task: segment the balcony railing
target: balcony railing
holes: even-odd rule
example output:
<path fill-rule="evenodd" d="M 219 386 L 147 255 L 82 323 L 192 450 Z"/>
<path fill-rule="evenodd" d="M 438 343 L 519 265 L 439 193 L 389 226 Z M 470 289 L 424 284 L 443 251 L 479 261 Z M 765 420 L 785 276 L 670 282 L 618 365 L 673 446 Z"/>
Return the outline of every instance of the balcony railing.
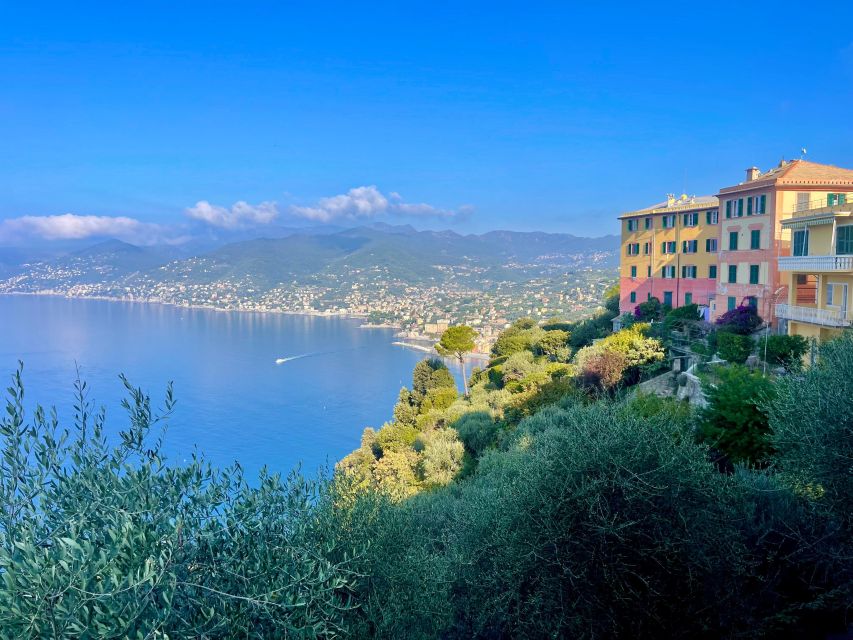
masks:
<path fill-rule="evenodd" d="M 845 196 L 843 201 L 836 197 L 832 198 L 811 199 L 807 202 L 799 202 L 789 208 L 789 213 L 797 214 L 797 218 L 801 215 L 808 215 L 816 210 L 839 206 L 844 207 L 847 211 L 853 203 L 853 194 L 841 193 Z"/>
<path fill-rule="evenodd" d="M 812 256 L 789 256 L 779 257 L 778 262 L 779 271 L 827 272 L 853 271 L 853 255 L 832 255 L 818 256 L 814 255 Z"/>
<path fill-rule="evenodd" d="M 785 304 L 777 304 L 775 310 L 775 315 L 779 318 L 830 327 L 848 327 L 851 323 L 851 314 L 847 311 L 823 309 Z"/>

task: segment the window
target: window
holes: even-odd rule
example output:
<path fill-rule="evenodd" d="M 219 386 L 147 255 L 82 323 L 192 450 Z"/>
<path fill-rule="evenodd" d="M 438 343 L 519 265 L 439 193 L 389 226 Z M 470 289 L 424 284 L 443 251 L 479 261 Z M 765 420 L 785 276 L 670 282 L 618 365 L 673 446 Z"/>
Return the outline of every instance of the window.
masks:
<path fill-rule="evenodd" d="M 635 266 L 631 266 L 630 269 L 631 278 L 636 278 L 637 276 L 637 267 L 634 265 Z"/>
<path fill-rule="evenodd" d="M 836 255 L 849 255 L 853 254 L 853 225 L 845 225 L 837 227 L 836 236 Z"/>
<path fill-rule="evenodd" d="M 647 230 L 652 228 L 652 224 L 653 222 L 652 218 L 648 217 L 644 219 L 644 228 Z"/>
<path fill-rule="evenodd" d="M 712 279 L 716 280 L 717 276 L 717 265 L 710 265 L 709 268 L 709 278 Z"/>
<path fill-rule="evenodd" d="M 757 298 L 754 296 L 749 296 L 746 298 L 747 306 L 753 309 L 757 309 L 758 304 L 757 302 Z"/>
<path fill-rule="evenodd" d="M 727 299 L 727 310 L 731 311 L 735 309 L 736 307 L 736 297 L 730 295 Z"/>
<path fill-rule="evenodd" d="M 737 265 L 728 265 L 728 283 L 737 283 Z"/>
<path fill-rule="evenodd" d="M 754 196 L 749 198 L 747 202 L 747 215 L 760 215 L 766 213 L 766 195 L 762 195 L 758 196 Z"/>
<path fill-rule="evenodd" d="M 629 219 L 627 222 L 627 230 L 630 232 L 637 231 L 638 227 L 638 220 L 634 219 Z"/>
<path fill-rule="evenodd" d="M 842 309 L 846 311 L 847 305 L 847 299 L 849 286 L 847 284 L 839 283 L 830 283 L 827 287 L 827 291 L 826 302 L 827 306 L 841 307 Z"/>
<path fill-rule="evenodd" d="M 664 293 L 664 297 L 663 304 L 672 307 L 673 296 L 671 291 L 665 291 Z"/>
<path fill-rule="evenodd" d="M 737 200 L 737 216 L 739 217 L 743 217 L 744 209 L 744 200 L 745 199 L 741 198 Z"/>
<path fill-rule="evenodd" d="M 687 213 L 683 214 L 683 223 L 685 227 L 694 227 L 698 225 L 698 219 L 699 215 L 697 211 L 692 213 Z"/>
<path fill-rule="evenodd" d="M 685 305 L 689 305 L 692 304 L 692 293 L 690 292 L 686 292 L 685 294 L 684 301 Z"/>
<path fill-rule="evenodd" d="M 631 292 L 629 296 L 629 300 L 631 303 L 635 303 L 636 301 L 636 292 Z"/>
<path fill-rule="evenodd" d="M 667 228 L 674 228 L 676 225 L 676 214 L 669 214 L 671 215 L 666 215 L 662 217 L 662 228 L 666 229 Z"/>
<path fill-rule="evenodd" d="M 738 249 L 738 231 L 733 231 L 729 233 L 729 250 L 734 251 Z"/>
<path fill-rule="evenodd" d="M 760 269 L 760 265 L 749 265 L 749 284 L 759 284 Z"/>
<path fill-rule="evenodd" d="M 810 201 L 810 193 L 797 193 L 797 199 L 796 210 L 801 211 L 808 210 Z"/>
<path fill-rule="evenodd" d="M 661 273 L 661 277 L 667 279 L 675 278 L 676 276 L 675 265 L 671 266 L 666 266 L 662 267 Z"/>
<path fill-rule="evenodd" d="M 697 266 L 692 266 L 686 265 L 681 267 L 681 277 L 685 279 L 693 279 L 697 278 Z"/>
<path fill-rule="evenodd" d="M 663 242 L 661 246 L 661 252 L 664 254 L 676 254 L 676 241 L 670 241 L 668 242 Z"/>
<path fill-rule="evenodd" d="M 698 240 L 686 240 L 682 242 L 682 253 L 697 253 L 698 249 Z"/>
<path fill-rule="evenodd" d="M 651 266 L 647 266 L 647 277 L 651 277 L 652 275 L 652 268 Z"/>
<path fill-rule="evenodd" d="M 711 253 L 716 253 L 718 249 L 718 242 L 717 238 L 710 238 L 706 240 L 706 252 Z"/>
<path fill-rule="evenodd" d="M 846 193 L 829 193 L 827 196 L 827 205 L 830 206 L 841 205 L 846 204 Z"/>
<path fill-rule="evenodd" d="M 645 242 L 643 246 L 643 254 L 645 255 L 649 255 L 651 243 L 649 242 Z"/>
<path fill-rule="evenodd" d="M 640 254 L 639 253 L 639 243 L 629 243 L 627 246 L 627 255 L 631 256 Z"/>
<path fill-rule="evenodd" d="M 710 225 L 718 224 L 718 218 L 719 214 L 718 210 L 712 210 L 706 212 L 706 223 Z"/>
<path fill-rule="evenodd" d="M 755 250 L 760 249 L 760 242 L 761 230 L 751 230 L 750 235 L 750 249 Z"/>
<path fill-rule="evenodd" d="M 807 256 L 809 252 L 809 233 L 807 229 L 793 231 L 793 239 L 792 256 Z"/>

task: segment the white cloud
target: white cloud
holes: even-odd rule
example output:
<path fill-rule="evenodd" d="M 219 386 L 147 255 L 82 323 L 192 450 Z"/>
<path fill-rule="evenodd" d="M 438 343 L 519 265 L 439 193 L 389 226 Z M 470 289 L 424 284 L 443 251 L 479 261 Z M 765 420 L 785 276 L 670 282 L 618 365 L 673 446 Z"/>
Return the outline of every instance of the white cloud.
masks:
<path fill-rule="evenodd" d="M 464 215 L 469 215 L 472 211 L 470 207 L 463 207 L 458 210 L 450 210 L 440 209 L 425 203 L 406 203 L 398 193 L 392 191 L 387 197 L 374 185 L 352 188 L 345 194 L 322 198 L 313 206 L 292 206 L 289 211 L 294 215 L 323 223 L 339 220 L 350 220 L 369 219 L 387 215 L 410 217 L 434 217 L 451 219 Z"/>
<path fill-rule="evenodd" d="M 212 226 L 228 229 L 236 229 L 268 224 L 275 220 L 279 214 L 276 202 L 263 202 L 257 205 L 252 205 L 244 201 L 237 201 L 230 209 L 221 206 L 213 205 L 207 201 L 199 201 L 192 207 L 186 209 L 186 214 L 191 218 L 202 221 Z"/>
<path fill-rule="evenodd" d="M 79 215 L 69 213 L 60 215 L 42 216 L 25 216 L 3 220 L 0 224 L 0 241 L 9 242 L 16 242 L 34 238 L 46 240 L 70 240 L 94 237 L 110 237 L 137 244 L 151 244 L 167 241 L 165 228 L 160 225 L 142 222 L 133 218 L 121 216 L 114 217 L 110 216 Z"/>

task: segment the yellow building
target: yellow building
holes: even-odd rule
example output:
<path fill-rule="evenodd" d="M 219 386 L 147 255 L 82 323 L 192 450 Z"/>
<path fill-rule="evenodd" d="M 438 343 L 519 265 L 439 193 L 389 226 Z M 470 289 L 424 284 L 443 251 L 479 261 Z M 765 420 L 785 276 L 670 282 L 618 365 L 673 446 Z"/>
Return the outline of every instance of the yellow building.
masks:
<path fill-rule="evenodd" d="M 844 328 L 850 326 L 853 315 L 850 296 L 853 291 L 853 190 L 829 194 L 826 199 L 814 200 L 781 222 L 783 239 L 791 255 L 779 256 L 778 269 L 788 288 L 787 303 L 776 305 L 776 318 L 786 322 L 788 334 L 824 340 L 834 337 Z"/>
<path fill-rule="evenodd" d="M 713 196 L 691 197 L 683 194 L 679 199 L 670 195 L 664 202 L 623 214 L 620 218 L 622 227 L 620 269 L 620 309 L 621 313 L 632 312 L 638 304 L 654 297 L 673 308 L 692 303 L 706 306 L 716 290 L 719 216 L 717 198 Z"/>

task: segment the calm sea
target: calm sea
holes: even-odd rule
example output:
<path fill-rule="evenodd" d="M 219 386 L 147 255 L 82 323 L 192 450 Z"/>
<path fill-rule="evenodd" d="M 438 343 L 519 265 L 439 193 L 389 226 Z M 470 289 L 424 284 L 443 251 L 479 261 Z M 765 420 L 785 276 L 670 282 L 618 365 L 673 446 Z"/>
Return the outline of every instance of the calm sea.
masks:
<path fill-rule="evenodd" d="M 0 296 L 0 373 L 8 380 L 19 359 L 23 361 L 27 404 L 56 405 L 61 418 L 72 416 L 75 362 L 90 387 L 90 398 L 107 409 L 107 424 L 113 432 L 127 424 L 120 402 L 125 393 L 117 376 L 124 372 L 133 384 L 148 391 L 159 407 L 168 381 L 174 381 L 177 406 L 166 435 L 166 449 L 172 461 L 185 459 L 196 447 L 217 465 L 238 461 L 254 477 L 262 466 L 285 473 L 300 462 L 309 474 L 327 462 L 332 464 L 358 446 L 364 426 L 379 426 L 389 418 L 401 385 L 410 385 L 412 367 L 425 355 L 393 344 L 392 330 L 362 329 L 351 319 L 256 313 L 219 312 L 149 304 L 70 299 L 42 296 Z M 295 358 L 276 365 L 278 358 Z"/>

